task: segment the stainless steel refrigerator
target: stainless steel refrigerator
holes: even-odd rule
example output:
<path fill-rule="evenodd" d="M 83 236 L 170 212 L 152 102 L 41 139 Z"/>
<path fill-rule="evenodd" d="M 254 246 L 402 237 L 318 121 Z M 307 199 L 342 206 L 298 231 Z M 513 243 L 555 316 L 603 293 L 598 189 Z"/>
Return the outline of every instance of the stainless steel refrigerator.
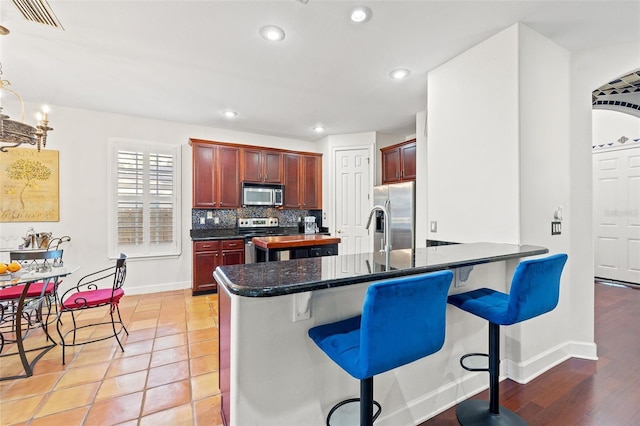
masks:
<path fill-rule="evenodd" d="M 412 248 L 411 249 L 415 248 L 415 181 L 393 184 L 374 186 L 374 205 L 383 205 L 390 211 L 390 235 L 392 250 Z M 381 211 L 376 211 L 376 223 L 374 235 L 373 246 L 374 251 L 377 251 L 384 247 L 384 226 L 387 226 L 386 219 Z"/>

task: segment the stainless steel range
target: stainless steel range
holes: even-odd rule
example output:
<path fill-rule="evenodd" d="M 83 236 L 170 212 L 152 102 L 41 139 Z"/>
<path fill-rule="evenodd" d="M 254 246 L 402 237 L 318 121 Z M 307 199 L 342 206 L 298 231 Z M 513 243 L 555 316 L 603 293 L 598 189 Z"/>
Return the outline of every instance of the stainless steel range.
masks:
<path fill-rule="evenodd" d="M 251 239 L 254 237 L 286 235 L 279 226 L 279 222 L 278 218 L 238 218 L 238 230 L 239 234 L 243 235 L 245 239 L 245 263 L 255 263 L 255 249 Z"/>

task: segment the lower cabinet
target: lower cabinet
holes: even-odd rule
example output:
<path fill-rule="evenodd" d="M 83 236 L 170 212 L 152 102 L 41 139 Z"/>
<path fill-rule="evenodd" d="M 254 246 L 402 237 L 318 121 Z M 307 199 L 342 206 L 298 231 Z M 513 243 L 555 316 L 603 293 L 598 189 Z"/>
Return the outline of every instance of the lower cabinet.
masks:
<path fill-rule="evenodd" d="M 217 266 L 223 265 L 244 264 L 244 239 L 235 239 L 233 240 L 225 240 L 197 241 L 193 242 L 193 276 L 192 293 L 201 292 L 217 292 L 217 283 L 213 277 L 213 273 Z"/>

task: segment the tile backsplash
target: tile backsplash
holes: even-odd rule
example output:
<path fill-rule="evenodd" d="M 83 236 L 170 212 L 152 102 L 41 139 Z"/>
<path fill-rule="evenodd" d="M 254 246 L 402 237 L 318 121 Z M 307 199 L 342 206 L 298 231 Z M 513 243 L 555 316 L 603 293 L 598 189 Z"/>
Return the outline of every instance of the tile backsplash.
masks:
<path fill-rule="evenodd" d="M 280 227 L 289 227 L 298 225 L 298 218 L 302 218 L 309 215 L 316 216 L 316 223 L 321 227 L 321 210 L 281 210 L 269 207 L 246 207 L 235 209 L 215 209 L 211 210 L 205 209 L 192 209 L 192 229 L 215 229 L 236 228 L 238 218 L 273 217 L 278 217 Z M 219 223 L 215 225 L 215 218 L 218 218 Z M 204 224 L 201 224 L 201 218 L 204 218 Z"/>

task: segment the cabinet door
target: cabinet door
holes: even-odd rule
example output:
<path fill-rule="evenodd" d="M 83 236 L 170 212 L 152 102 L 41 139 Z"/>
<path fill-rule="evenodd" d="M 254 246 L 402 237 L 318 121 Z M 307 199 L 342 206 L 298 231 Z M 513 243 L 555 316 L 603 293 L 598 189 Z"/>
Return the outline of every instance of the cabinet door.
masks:
<path fill-rule="evenodd" d="M 243 180 L 245 181 L 260 182 L 262 179 L 262 150 L 243 149 Z"/>
<path fill-rule="evenodd" d="M 283 158 L 281 153 L 265 151 L 263 153 L 263 178 L 264 182 L 273 183 L 282 183 L 282 172 L 283 166 L 282 164 Z"/>
<path fill-rule="evenodd" d="M 401 176 L 402 180 L 416 180 L 416 144 L 417 143 L 413 142 L 400 147 L 400 155 L 402 167 Z"/>
<path fill-rule="evenodd" d="M 215 157 L 216 147 L 212 145 L 194 143 L 192 147 L 193 151 L 193 190 L 192 199 L 194 208 L 212 208 L 217 207 L 216 200 L 217 193 L 215 193 L 214 182 Z"/>
<path fill-rule="evenodd" d="M 231 265 L 244 264 L 245 260 L 244 252 L 244 248 L 239 250 L 223 250 L 222 253 L 221 265 Z"/>
<path fill-rule="evenodd" d="M 388 150 L 382 150 L 382 184 L 397 182 L 400 180 L 400 151 L 396 148 Z"/>
<path fill-rule="evenodd" d="M 301 193 L 303 209 L 317 209 L 321 208 L 321 162 L 318 156 L 301 156 L 302 164 L 302 174 L 301 183 L 302 189 Z"/>
<path fill-rule="evenodd" d="M 219 267 L 219 252 L 216 247 L 216 251 L 194 252 L 193 262 L 194 264 L 193 277 L 193 284 L 192 291 L 209 291 L 217 289 L 217 284 L 213 277 L 213 272 L 218 265 Z"/>
<path fill-rule="evenodd" d="M 216 176 L 218 179 L 219 200 L 218 207 L 223 208 L 235 208 L 240 207 L 241 201 L 240 156 L 240 148 L 234 147 L 219 146 L 218 155 L 218 164 Z"/>
<path fill-rule="evenodd" d="M 293 208 L 297 209 L 301 207 L 300 190 L 300 156 L 297 154 L 284 154 L 283 158 L 284 168 L 284 208 Z"/>

